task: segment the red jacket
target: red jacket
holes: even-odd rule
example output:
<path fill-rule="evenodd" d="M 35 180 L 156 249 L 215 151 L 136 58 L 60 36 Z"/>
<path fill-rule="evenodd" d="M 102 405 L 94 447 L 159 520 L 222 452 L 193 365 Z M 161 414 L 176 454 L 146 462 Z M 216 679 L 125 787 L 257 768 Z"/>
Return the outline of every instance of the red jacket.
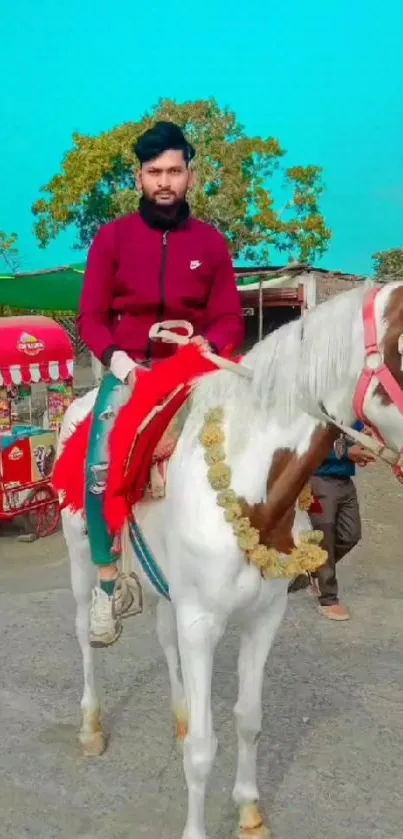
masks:
<path fill-rule="evenodd" d="M 237 350 L 242 345 L 244 337 L 243 315 L 230 255 L 224 237 L 213 227 L 191 217 L 177 229 L 164 233 L 147 225 L 138 213 L 116 220 L 102 227 L 97 234 L 89 252 L 80 305 L 78 324 L 81 338 L 99 360 L 109 359 L 113 349 L 125 350 L 134 361 L 163 357 L 173 353 L 173 345 L 149 341 L 149 329 L 156 321 L 186 319 L 194 326 L 194 333 L 205 337 L 219 354 L 228 344 Z"/>

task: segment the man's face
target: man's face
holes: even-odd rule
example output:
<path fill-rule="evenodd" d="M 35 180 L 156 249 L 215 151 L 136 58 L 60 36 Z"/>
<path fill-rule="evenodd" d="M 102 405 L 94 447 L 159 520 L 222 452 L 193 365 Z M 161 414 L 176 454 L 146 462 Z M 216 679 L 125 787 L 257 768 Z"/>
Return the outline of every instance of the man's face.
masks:
<path fill-rule="evenodd" d="M 136 179 L 137 187 L 147 199 L 152 201 L 161 207 L 169 207 L 177 202 L 185 199 L 189 188 L 193 185 L 193 174 L 186 164 L 182 151 L 174 150 L 168 150 L 155 159 L 144 164 L 138 173 Z"/>

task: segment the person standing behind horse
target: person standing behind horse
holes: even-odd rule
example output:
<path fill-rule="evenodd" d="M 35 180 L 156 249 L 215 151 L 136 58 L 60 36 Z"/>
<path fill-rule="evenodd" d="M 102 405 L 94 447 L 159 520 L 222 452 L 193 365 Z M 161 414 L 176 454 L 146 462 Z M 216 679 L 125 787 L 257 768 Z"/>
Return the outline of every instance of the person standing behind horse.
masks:
<path fill-rule="evenodd" d="M 196 152 L 178 126 L 169 122 L 158 122 L 140 137 L 134 149 L 139 163 L 135 184 L 141 193 L 139 211 L 103 226 L 96 235 L 89 252 L 79 310 L 78 326 L 81 339 L 108 370 L 101 383 L 95 406 L 86 469 L 86 519 L 92 559 L 98 569 L 99 583 L 93 590 L 91 612 L 91 642 L 93 646 L 108 646 L 118 639 L 122 630 L 122 619 L 135 610 L 136 587 L 130 577 L 119 572 L 113 544 L 103 517 L 103 492 L 107 475 L 108 439 L 118 411 L 128 399 L 136 383 L 138 365 L 150 365 L 176 351 L 172 344 L 152 343 L 149 338 L 150 326 L 161 320 L 187 321 L 194 327 L 194 342 L 218 354 L 229 347 L 234 351 L 242 346 L 244 335 L 243 315 L 230 254 L 225 239 L 214 227 L 192 217 L 186 198 L 195 181 L 191 164 Z"/>
<path fill-rule="evenodd" d="M 317 597 L 320 614 L 330 620 L 343 621 L 349 620 L 350 614 L 340 602 L 336 569 L 337 564 L 357 545 L 361 538 L 361 520 L 357 492 L 353 479 L 356 473 L 356 465 L 363 466 L 374 461 L 374 456 L 367 450 L 349 440 L 345 435 L 341 434 L 336 440 L 333 447 L 326 458 L 310 481 L 311 488 L 321 507 L 321 511 L 310 515 L 313 528 L 322 531 L 324 535 L 322 545 L 329 555 L 327 561 L 311 579 L 310 586 L 311 592 Z M 309 579 L 297 578 L 289 587 L 290 592 L 309 585 Z M 363 424 L 358 422 L 353 427 L 359 431 L 363 430 Z"/>

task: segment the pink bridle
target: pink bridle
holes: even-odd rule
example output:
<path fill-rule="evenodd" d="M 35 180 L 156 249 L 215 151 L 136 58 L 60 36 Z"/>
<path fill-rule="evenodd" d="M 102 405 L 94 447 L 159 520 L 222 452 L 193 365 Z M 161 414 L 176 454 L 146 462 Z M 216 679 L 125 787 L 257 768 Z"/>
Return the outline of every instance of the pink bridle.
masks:
<path fill-rule="evenodd" d="M 375 313 L 375 302 L 378 294 L 382 289 L 374 288 L 369 291 L 363 306 L 364 341 L 365 347 L 365 365 L 358 382 L 354 398 L 354 410 L 357 417 L 365 424 L 371 427 L 378 438 L 384 442 L 379 430 L 368 421 L 364 412 L 364 403 L 370 386 L 374 378 L 381 384 L 394 406 L 403 414 L 403 391 L 398 383 L 384 362 L 384 358 L 378 342 Z"/>

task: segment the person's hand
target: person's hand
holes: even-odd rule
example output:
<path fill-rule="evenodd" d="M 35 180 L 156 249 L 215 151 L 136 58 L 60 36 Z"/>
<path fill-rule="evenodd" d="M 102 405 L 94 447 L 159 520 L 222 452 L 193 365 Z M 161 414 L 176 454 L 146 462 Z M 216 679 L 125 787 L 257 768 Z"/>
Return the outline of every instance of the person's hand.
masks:
<path fill-rule="evenodd" d="M 357 465 L 363 467 L 371 463 L 375 462 L 375 456 L 370 452 L 361 446 L 359 445 L 354 445 L 349 448 L 348 453 L 349 459 Z"/>
<path fill-rule="evenodd" d="M 190 343 L 196 344 L 198 346 L 205 352 L 211 352 L 211 348 L 208 342 L 203 336 L 197 335 L 190 339 Z"/>

